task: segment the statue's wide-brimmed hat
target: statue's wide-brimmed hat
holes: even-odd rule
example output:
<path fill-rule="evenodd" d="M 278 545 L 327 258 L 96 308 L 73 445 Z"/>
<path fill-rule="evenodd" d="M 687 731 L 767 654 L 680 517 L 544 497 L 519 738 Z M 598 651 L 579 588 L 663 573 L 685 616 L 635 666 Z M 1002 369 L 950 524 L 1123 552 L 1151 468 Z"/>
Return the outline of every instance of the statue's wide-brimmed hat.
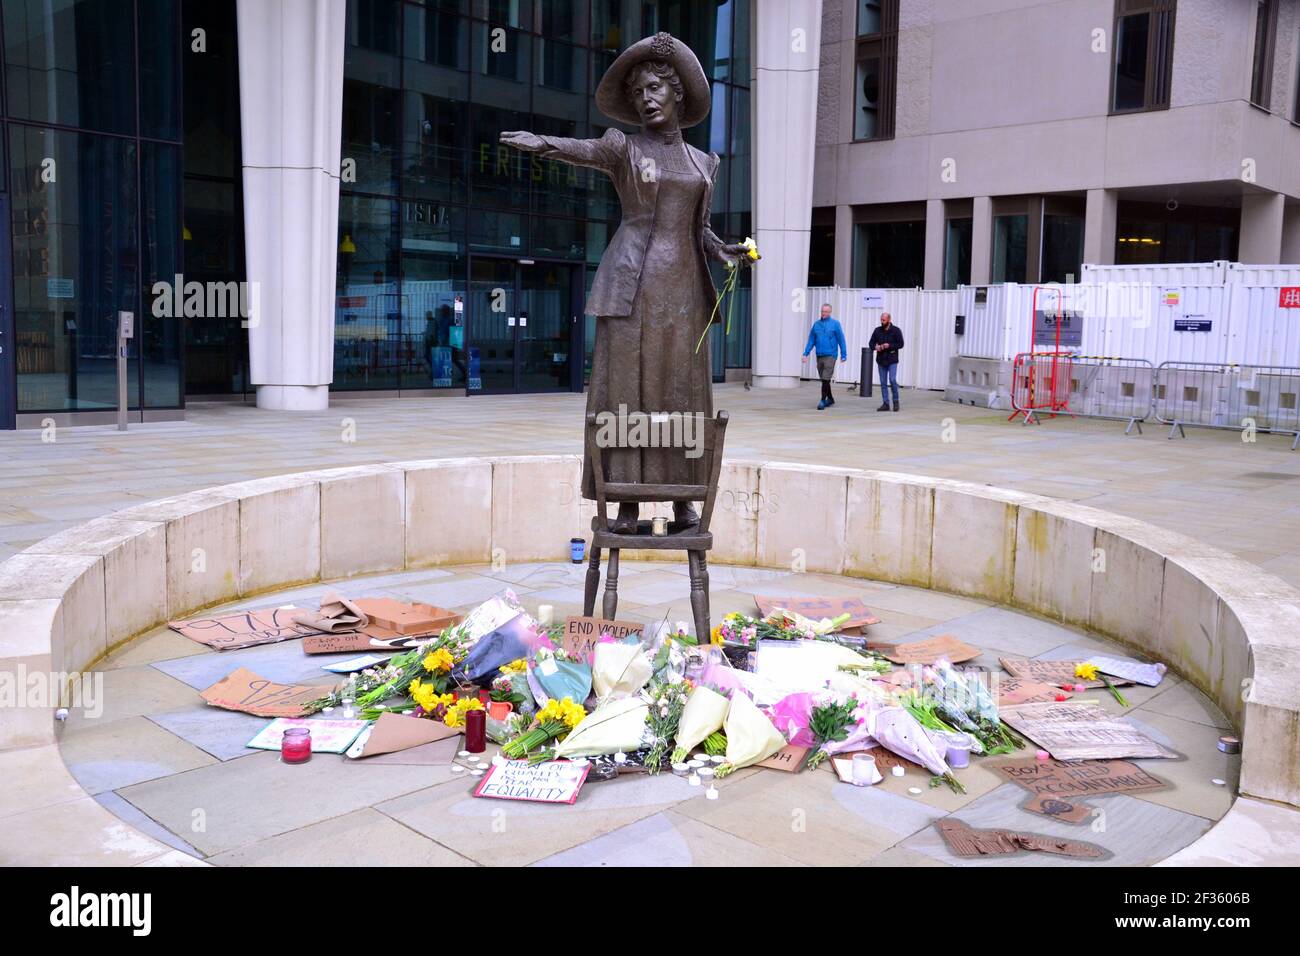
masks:
<path fill-rule="evenodd" d="M 679 109 L 679 125 L 684 128 L 698 124 L 707 116 L 711 103 L 710 86 L 700 62 L 692 50 L 680 40 L 665 31 L 636 42 L 620 54 L 602 77 L 595 94 L 597 106 L 603 114 L 620 122 L 635 125 L 640 123 L 640 117 L 630 103 L 626 90 L 626 81 L 632 70 L 642 63 L 654 61 L 665 62 L 674 68 L 683 86 L 683 99 Z"/>

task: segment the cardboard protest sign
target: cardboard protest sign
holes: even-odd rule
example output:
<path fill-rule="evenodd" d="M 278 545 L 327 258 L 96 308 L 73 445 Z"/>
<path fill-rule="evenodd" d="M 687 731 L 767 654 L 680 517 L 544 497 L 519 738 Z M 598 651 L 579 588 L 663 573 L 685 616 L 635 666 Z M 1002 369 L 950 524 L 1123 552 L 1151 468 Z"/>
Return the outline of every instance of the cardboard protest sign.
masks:
<path fill-rule="evenodd" d="M 1028 680 L 1023 678 L 996 675 L 997 701 L 998 706 L 1010 706 L 1023 703 L 1052 702 L 1056 700 L 1057 694 L 1068 698 L 1072 695 L 1052 684 Z"/>
<path fill-rule="evenodd" d="M 225 709 L 267 717 L 302 717 L 310 713 L 304 705 L 323 696 L 329 688 L 280 684 L 261 677 L 248 669 L 241 667 L 202 692 L 201 696 L 208 704 Z"/>
<path fill-rule="evenodd" d="M 1093 760 L 1081 762 L 1045 761 L 1021 758 L 994 762 L 985 762 L 986 766 L 1027 790 L 1030 796 L 1021 809 L 1071 823 L 1085 823 L 1093 816 L 1092 808 L 1081 799 L 1088 796 L 1164 789 L 1168 784 L 1133 764 L 1119 760 Z"/>
<path fill-rule="evenodd" d="M 1042 660 L 1023 658 L 999 658 L 999 662 L 1004 669 L 1015 677 L 1056 686 L 1069 685 L 1082 685 L 1089 688 L 1103 688 L 1106 684 L 1100 680 L 1085 680 L 1075 676 L 1075 669 L 1083 660 Z M 1132 682 L 1117 678 L 1112 680 L 1112 684 L 1123 685 Z"/>
<path fill-rule="evenodd" d="M 760 616 L 765 617 L 779 607 L 815 620 L 823 618 L 832 619 L 846 613 L 850 615 L 849 619 L 840 626 L 840 630 L 848 630 L 879 623 L 879 619 L 872 614 L 860 598 L 845 597 L 791 596 L 784 597 L 754 594 Z"/>
<path fill-rule="evenodd" d="M 364 598 L 354 601 L 355 605 L 368 616 L 373 626 L 362 629 L 374 636 L 383 636 L 382 631 L 390 631 L 393 635 L 412 636 L 439 633 L 443 629 L 460 621 L 462 616 L 446 609 L 426 604 L 401 602 L 391 598 Z"/>
<path fill-rule="evenodd" d="M 1000 719 L 1059 760 L 1093 760 L 1135 758 L 1164 758 L 1175 759 L 1179 756 L 1148 737 L 1137 728 L 1109 715 L 1096 702 L 1028 703 L 1000 709 Z"/>
<path fill-rule="evenodd" d="M 481 797 L 536 802 L 573 804 L 591 768 L 590 761 L 579 764 L 568 761 L 546 761 L 531 765 L 526 760 L 511 761 L 492 765 L 473 793 L 475 797 Z"/>
<path fill-rule="evenodd" d="M 1110 856 L 1108 852 L 1095 844 L 1043 835 L 1003 829 L 975 829 L 949 815 L 935 824 L 951 852 L 961 857 L 976 857 L 1014 854 L 1023 850 L 1044 852 L 1086 859 L 1100 859 Z"/>
<path fill-rule="evenodd" d="M 599 618 L 566 616 L 563 640 L 563 648 L 572 659 L 586 661 L 602 634 L 607 633 L 620 641 L 632 634 L 641 635 L 644 631 L 645 625 L 640 622 L 607 620 Z"/>
<path fill-rule="evenodd" d="M 765 760 L 758 762 L 756 766 L 788 772 L 797 772 L 802 768 L 811 748 L 788 744 L 775 754 Z"/>
<path fill-rule="evenodd" d="M 169 627 L 191 640 L 221 650 L 241 649 L 320 633 L 314 629 L 292 620 L 299 609 L 288 606 L 279 608 L 246 611 L 215 617 L 202 617 L 189 620 L 167 622 Z"/>
<path fill-rule="evenodd" d="M 360 733 L 368 727 L 368 722 L 363 720 L 275 718 L 245 745 L 249 748 L 280 751 L 284 732 L 293 727 L 305 727 L 311 731 L 311 753 L 343 753 Z"/>
<path fill-rule="evenodd" d="M 397 752 L 460 735 L 460 730 L 449 727 L 441 721 L 398 714 L 389 712 L 381 715 L 367 732 L 358 737 L 346 753 L 349 758 L 362 758 Z"/>
<path fill-rule="evenodd" d="M 957 663 L 975 658 L 981 653 L 979 649 L 964 643 L 952 635 L 945 634 L 913 642 L 895 645 L 891 648 L 883 649 L 880 653 L 894 663 L 903 664 L 917 663 L 931 665 L 940 658 L 945 658 L 951 663 Z"/>

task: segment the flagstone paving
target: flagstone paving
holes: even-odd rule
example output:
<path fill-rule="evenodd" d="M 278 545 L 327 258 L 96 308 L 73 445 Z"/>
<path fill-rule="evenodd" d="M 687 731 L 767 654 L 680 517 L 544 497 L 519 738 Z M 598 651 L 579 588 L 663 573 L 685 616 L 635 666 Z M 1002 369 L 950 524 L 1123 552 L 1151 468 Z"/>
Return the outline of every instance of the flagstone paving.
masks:
<path fill-rule="evenodd" d="M 277 754 L 245 747 L 267 720 L 205 706 L 198 692 L 241 665 L 275 680 L 328 685 L 338 680 L 320 665 L 353 654 L 306 656 L 295 640 L 240 651 L 215 652 L 161 629 L 135 640 L 106 659 L 102 716 L 75 713 L 61 728 L 61 752 L 68 769 L 101 807 L 182 854 L 220 865 L 652 865 L 1113 865 L 1154 863 L 1178 853 L 1231 808 L 1239 760 L 1214 746 L 1227 721 L 1206 697 L 1173 674 L 1155 688 L 1123 688 L 1129 707 L 1120 707 L 1104 689 L 1077 695 L 1125 717 L 1180 755 L 1180 759 L 1134 761 L 1171 785 L 1167 790 L 1088 798 L 1099 814 L 1076 826 L 1020 809 L 1028 793 L 975 761 L 957 774 L 967 793 L 931 787 L 929 774 L 915 770 L 864 789 L 839 782 L 830 766 L 794 774 L 750 767 L 718 783 L 717 801 L 678 777 L 630 774 L 610 782 L 588 782 L 572 807 L 473 798 L 474 776 L 455 770 L 461 737 L 362 761 L 318 753 L 307 765 L 284 765 Z M 839 594 L 860 596 L 883 621 L 868 630 L 878 641 L 950 633 L 986 651 L 975 663 L 997 668 L 997 654 L 1064 659 L 1104 649 L 1116 656 L 1127 655 L 1093 636 L 1022 613 L 951 595 L 860 579 L 717 566 L 712 613 L 755 610 L 752 594 Z M 464 610 L 509 587 L 530 611 L 581 584 L 572 564 L 463 567 L 365 577 L 262 597 L 237 607 L 308 606 L 328 590 L 426 600 L 435 587 L 442 605 Z M 1055 835 L 1097 844 L 1108 852 L 1104 860 L 1081 861 L 1034 852 L 974 861 L 952 855 L 933 824 L 951 815 L 969 825 Z M 644 621 L 689 620 L 688 579 L 682 564 L 626 562 L 619 616 Z M 58 826 L 58 807 L 50 807 L 49 826 Z M 13 850 L 38 860 L 37 850 Z"/>

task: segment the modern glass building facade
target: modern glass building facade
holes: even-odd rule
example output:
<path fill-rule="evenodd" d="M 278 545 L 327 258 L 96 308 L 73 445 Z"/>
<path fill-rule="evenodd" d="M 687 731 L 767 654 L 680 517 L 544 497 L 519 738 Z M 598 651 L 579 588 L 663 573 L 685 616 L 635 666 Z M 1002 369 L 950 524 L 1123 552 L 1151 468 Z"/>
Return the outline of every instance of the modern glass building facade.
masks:
<path fill-rule="evenodd" d="M 116 410 L 116 337 L 119 311 L 135 313 L 135 338 L 130 342 L 128 397 L 132 408 L 161 413 L 181 408 L 183 397 L 182 331 L 178 319 L 153 317 L 147 291 L 159 277 L 169 279 L 182 268 L 182 181 L 181 24 L 176 0 L 5 0 L 2 7 L 3 188 L 0 192 L 0 220 L 9 224 L 0 245 L 0 427 L 11 427 L 16 414 Z"/>
<path fill-rule="evenodd" d="M 750 234 L 749 0 L 347 0 L 333 390 L 451 394 L 582 389 L 588 371 L 594 321 L 583 316 L 585 294 L 620 216 L 617 198 L 604 175 L 508 150 L 496 143 L 500 131 L 518 129 L 574 137 L 599 137 L 610 122 L 596 110 L 593 93 L 602 73 L 623 47 L 660 29 L 672 32 L 695 48 L 714 87 L 710 118 L 687 132 L 688 142 L 722 157 L 712 213 L 714 231 L 733 241 Z M 152 286 L 159 281 L 239 282 L 245 279 L 237 22 L 235 0 L 3 0 L 2 117 L 5 154 L 0 220 L 10 223 L 0 255 L 0 297 L 13 295 L 0 320 L 0 428 L 53 413 L 116 412 L 115 342 L 118 311 L 137 314 L 129 362 L 131 405 L 149 417 L 178 417 L 188 397 L 250 395 L 247 332 L 239 318 L 194 308 L 189 315 L 153 316 Z M 729 334 L 711 332 L 715 374 L 750 364 L 748 285 L 741 288 Z"/>

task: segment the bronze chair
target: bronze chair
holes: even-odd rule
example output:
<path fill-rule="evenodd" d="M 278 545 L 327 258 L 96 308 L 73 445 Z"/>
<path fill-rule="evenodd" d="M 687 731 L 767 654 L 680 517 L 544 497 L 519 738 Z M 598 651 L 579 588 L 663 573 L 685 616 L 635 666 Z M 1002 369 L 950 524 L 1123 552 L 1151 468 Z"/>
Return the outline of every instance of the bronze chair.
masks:
<path fill-rule="evenodd" d="M 597 446 L 597 415 L 587 414 L 586 449 L 591 465 L 595 488 L 597 513 L 593 518 L 589 563 L 585 581 L 584 614 L 592 617 L 600 579 L 601 550 L 609 551 L 603 602 L 603 617 L 612 620 L 616 614 L 620 549 L 686 550 L 688 557 L 691 604 L 698 641 L 707 642 L 710 634 L 709 583 L 706 554 L 712 548 L 713 538 L 709 528 L 716 497 L 728 417 L 726 411 L 719 411 L 714 419 L 703 419 L 700 423 L 702 453 L 695 461 L 695 476 L 708 475 L 706 484 L 615 483 L 607 481 L 602 453 L 611 449 L 636 447 L 629 444 Z M 698 523 L 687 524 L 669 520 L 667 536 L 652 535 L 652 519 L 639 519 L 635 533 L 615 533 L 607 513 L 607 502 L 701 502 Z"/>

